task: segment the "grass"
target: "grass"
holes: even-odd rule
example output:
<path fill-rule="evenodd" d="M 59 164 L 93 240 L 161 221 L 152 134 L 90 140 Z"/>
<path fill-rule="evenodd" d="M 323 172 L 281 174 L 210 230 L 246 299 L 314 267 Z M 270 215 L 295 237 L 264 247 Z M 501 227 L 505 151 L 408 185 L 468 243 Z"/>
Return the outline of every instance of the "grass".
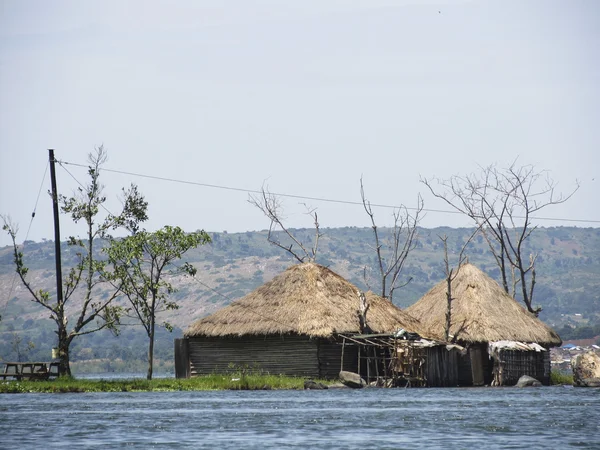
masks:
<path fill-rule="evenodd" d="M 246 374 L 235 375 L 227 374 L 215 374 L 187 379 L 159 378 L 151 380 L 141 379 L 88 380 L 65 377 L 50 381 L 6 381 L 0 382 L 0 393 L 52 393 L 87 392 L 124 392 L 189 391 L 234 390 L 256 390 L 303 389 L 305 378 L 274 375 Z M 322 380 L 315 380 L 328 385 L 330 382 Z"/>
<path fill-rule="evenodd" d="M 551 371 L 550 384 L 553 385 L 572 385 L 573 383 L 573 375 L 555 371 Z"/>

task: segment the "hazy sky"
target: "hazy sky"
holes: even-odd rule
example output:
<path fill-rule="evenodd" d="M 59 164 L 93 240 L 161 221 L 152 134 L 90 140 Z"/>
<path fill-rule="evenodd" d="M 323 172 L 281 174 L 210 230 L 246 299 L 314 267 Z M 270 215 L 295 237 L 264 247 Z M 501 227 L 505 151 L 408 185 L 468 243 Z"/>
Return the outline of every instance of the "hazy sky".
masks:
<path fill-rule="evenodd" d="M 600 173 L 600 3 L 593 1 L 470 1 L 379 1 L 375 0 L 229 1 L 59 1 L 0 0 L 0 211 L 20 224 L 20 240 L 24 239 L 47 164 L 49 147 L 61 161 L 84 163 L 95 145 L 104 144 L 110 156 L 106 168 L 155 176 L 244 189 L 259 189 L 264 181 L 273 192 L 351 201 L 360 201 L 359 180 L 363 175 L 369 199 L 375 203 L 415 206 L 418 192 L 423 193 L 426 208 L 443 208 L 419 182 L 419 175 L 443 177 L 475 171 L 479 165 L 508 165 L 514 160 L 546 169 L 566 192 L 579 180 L 582 187 L 570 202 L 544 211 L 544 216 L 599 221 Z M 150 203 L 150 230 L 172 223 L 187 230 L 234 231 L 265 229 L 269 221 L 247 201 L 248 193 L 141 178 L 104 172 L 108 209 L 116 212 L 120 187 L 136 182 Z M 361 207 L 307 200 L 318 211 L 322 227 L 368 226 L 368 219 Z M 48 175 L 28 239 L 53 238 Z M 284 203 L 289 226 L 311 227 L 300 200 L 287 198 Z M 467 226 L 471 223 L 457 215 L 429 212 L 422 225 Z M 57 168 L 59 190 L 68 195 L 78 183 L 61 167 Z M 599 222 L 580 223 L 540 221 L 541 226 L 600 226 Z M 62 236 L 84 232 L 63 218 Z M 390 224 L 391 209 L 376 210 L 380 225 Z M 77 181 L 86 182 L 85 169 L 66 166 Z M 0 234 L 0 246 L 9 244 L 6 234 Z"/>

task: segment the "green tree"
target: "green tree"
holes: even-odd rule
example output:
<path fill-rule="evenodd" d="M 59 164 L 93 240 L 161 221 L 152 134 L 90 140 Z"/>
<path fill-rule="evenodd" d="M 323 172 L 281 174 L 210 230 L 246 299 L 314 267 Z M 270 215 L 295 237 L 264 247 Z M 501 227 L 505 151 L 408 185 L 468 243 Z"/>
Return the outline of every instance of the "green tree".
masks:
<path fill-rule="evenodd" d="M 64 281 L 64 294 L 62 299 L 52 298 L 50 292 L 41 289 L 36 291 L 27 278 L 28 269 L 24 262 L 24 255 L 16 242 L 18 227 L 12 224 L 9 218 L 3 216 L 3 230 L 7 231 L 12 240 L 15 266 L 21 281 L 31 295 L 33 301 L 49 311 L 51 319 L 55 322 L 59 354 L 59 374 L 71 376 L 69 351 L 73 338 L 108 328 L 116 331 L 121 315 L 121 308 L 112 304 L 119 291 L 115 288 L 111 294 L 103 298 L 96 298 L 94 294 L 98 285 L 106 281 L 105 272 L 106 261 L 98 259 L 95 245 L 98 239 L 110 237 L 110 232 L 119 228 L 124 228 L 134 232 L 138 229 L 139 223 L 147 219 L 147 203 L 134 184 L 127 190 L 123 189 L 124 196 L 122 211 L 117 215 L 108 214 L 103 218 L 97 217 L 107 198 L 103 195 L 104 186 L 99 183 L 101 168 L 108 158 L 105 151 L 101 145 L 89 157 L 88 173 L 90 180 L 86 186 L 81 186 L 71 197 L 59 196 L 62 212 L 68 214 L 75 223 L 82 221 L 86 224 L 86 239 L 82 240 L 71 236 L 68 241 L 68 245 L 79 248 L 77 255 L 78 261 L 70 270 Z M 72 296 L 79 287 L 84 291 L 82 296 Z M 74 324 L 69 328 L 69 319 L 74 319 Z M 67 309 L 71 313 L 71 317 L 67 317 Z"/>
<path fill-rule="evenodd" d="M 195 275 L 197 269 L 188 263 L 178 266 L 172 264 L 181 258 L 189 250 L 210 242 L 210 236 L 202 230 L 187 234 L 179 227 L 166 226 L 155 232 L 142 231 L 121 240 L 112 240 L 109 247 L 105 249 L 113 269 L 111 277 L 113 283 L 128 299 L 131 306 L 129 311 L 143 326 L 148 337 L 148 367 L 147 378 L 152 380 L 155 330 L 157 315 L 162 311 L 178 309 L 177 303 L 169 299 L 176 290 L 168 280 L 168 275 L 180 274 Z M 173 326 L 163 321 L 162 326 L 171 331 Z"/>

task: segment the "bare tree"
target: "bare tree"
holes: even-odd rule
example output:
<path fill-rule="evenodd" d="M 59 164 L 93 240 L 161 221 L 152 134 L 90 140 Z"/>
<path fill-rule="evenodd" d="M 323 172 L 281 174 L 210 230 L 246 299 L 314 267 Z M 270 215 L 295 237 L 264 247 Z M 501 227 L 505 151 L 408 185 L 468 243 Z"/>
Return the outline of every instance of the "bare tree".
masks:
<path fill-rule="evenodd" d="M 317 257 L 319 240 L 321 236 L 316 208 L 311 208 L 304 203 L 307 213 L 313 220 L 315 231 L 315 236 L 312 245 L 308 246 L 295 236 L 284 224 L 285 218 L 283 214 L 283 207 L 280 198 L 270 192 L 263 186 L 259 195 L 249 195 L 248 202 L 260 209 L 263 213 L 270 221 L 267 239 L 270 243 L 284 250 L 289 253 L 300 263 L 307 261 L 314 263 Z M 274 233 L 278 228 L 286 234 L 292 242 L 288 245 L 283 245 Z M 298 249 L 293 249 L 295 244 Z"/>
<path fill-rule="evenodd" d="M 455 210 L 469 217 L 481 231 L 500 270 L 502 284 L 506 292 L 516 298 L 519 285 L 524 304 L 530 312 L 538 315 L 542 307 L 532 307 L 534 289 L 536 281 L 535 265 L 537 254 L 527 254 L 526 241 L 537 227 L 533 223 L 536 213 L 549 206 L 564 203 L 578 190 L 579 184 L 567 196 L 556 192 L 557 184 L 546 171 L 540 171 L 531 165 L 517 166 L 515 161 L 507 169 L 500 169 L 493 165 L 481 168 L 480 173 L 463 176 L 456 175 L 447 180 L 435 179 L 439 187 L 433 188 L 432 179 L 421 178 L 421 182 L 426 185 L 434 196 L 443 200 Z"/>
<path fill-rule="evenodd" d="M 447 307 L 445 318 L 446 320 L 444 330 L 445 328 L 445 339 L 448 343 L 450 340 L 450 330 L 452 323 L 452 303 L 454 299 L 452 295 L 452 283 L 458 275 L 463 264 L 466 262 L 465 251 L 468 245 L 479 231 L 477 228 L 469 237 L 460 250 L 458 257 L 458 261 L 456 269 L 450 265 L 447 243 L 447 235 L 442 236 L 438 236 L 443 243 L 444 247 L 444 256 L 445 272 L 447 287 L 446 293 Z M 455 342 L 459 334 L 457 331 L 452 338 L 452 341 Z"/>
<path fill-rule="evenodd" d="M 381 285 L 381 296 L 392 302 L 395 289 L 400 288 L 408 284 L 412 280 L 409 279 L 401 285 L 396 285 L 410 253 L 417 245 L 418 227 L 424 204 L 422 198 L 419 194 L 417 205 L 414 214 L 410 214 L 407 207 L 401 206 L 393 211 L 394 222 L 391 231 L 391 239 L 384 240 L 375 221 L 374 214 L 371 203 L 366 198 L 362 176 L 360 180 L 362 202 L 365 210 L 370 219 L 375 242 L 375 249 Z M 366 269 L 364 273 L 365 281 L 367 285 Z"/>

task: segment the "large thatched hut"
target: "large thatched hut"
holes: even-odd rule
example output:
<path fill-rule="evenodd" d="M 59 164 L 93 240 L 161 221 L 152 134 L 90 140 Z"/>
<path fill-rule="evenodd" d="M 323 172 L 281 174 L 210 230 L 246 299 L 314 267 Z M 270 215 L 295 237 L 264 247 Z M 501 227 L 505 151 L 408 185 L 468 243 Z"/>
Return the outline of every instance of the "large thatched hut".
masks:
<path fill-rule="evenodd" d="M 550 368 L 549 347 L 561 345 L 561 340 L 557 333 L 514 300 L 497 282 L 473 265 L 468 263 L 461 266 L 457 276 L 452 282 L 452 300 L 450 335 L 454 341 L 470 349 L 459 370 L 459 380 L 461 384 L 468 385 L 496 384 L 505 385 L 514 384 L 522 374 L 526 374 L 537 378 L 544 383 L 549 384 Z M 444 339 L 447 307 L 447 281 L 442 280 L 413 305 L 406 309 L 407 313 L 418 319 L 425 328 L 427 334 L 434 338 Z"/>
<path fill-rule="evenodd" d="M 183 339 L 176 342 L 176 377 L 185 377 L 216 372 L 225 372 L 232 367 L 255 367 L 267 373 L 326 378 L 337 378 L 341 368 L 341 333 L 362 333 L 358 312 L 360 302 L 358 289 L 351 283 L 327 268 L 313 263 L 305 263 L 293 266 L 249 294 L 214 313 L 193 323 L 186 331 Z M 406 314 L 390 302 L 371 293 L 366 293 L 368 306 L 367 317 L 368 331 L 374 333 L 389 333 L 401 328 L 417 333 L 421 331 L 418 321 Z M 344 357 L 344 370 L 355 370 L 357 360 L 347 348 Z"/>

